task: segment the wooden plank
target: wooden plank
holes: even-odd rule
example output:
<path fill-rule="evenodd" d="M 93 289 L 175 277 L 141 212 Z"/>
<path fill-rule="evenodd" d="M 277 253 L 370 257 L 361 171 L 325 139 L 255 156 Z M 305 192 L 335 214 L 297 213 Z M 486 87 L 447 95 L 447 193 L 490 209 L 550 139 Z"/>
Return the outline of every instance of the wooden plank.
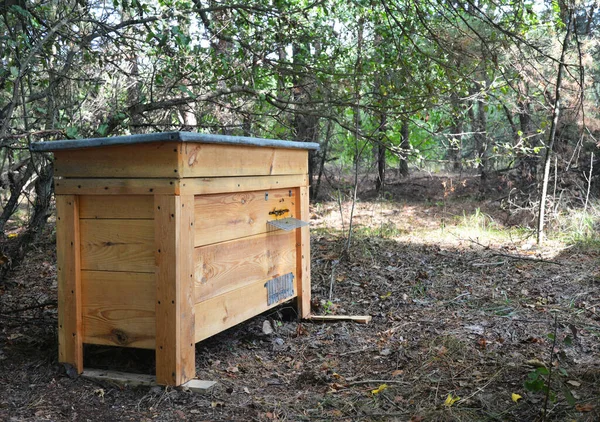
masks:
<path fill-rule="evenodd" d="M 181 146 L 183 154 L 181 177 L 211 177 L 244 176 L 278 175 L 287 174 L 306 174 L 308 170 L 308 154 L 306 150 L 265 147 L 242 145 L 206 144 L 194 143 L 186 143 Z"/>
<path fill-rule="evenodd" d="M 195 197 L 195 214 L 196 218 L 195 235 L 195 247 L 264 233 L 271 229 L 267 226 L 267 221 L 279 218 L 294 217 L 296 208 L 296 199 L 293 189 L 279 189 L 268 191 L 258 191 L 226 194 L 200 195 Z"/>
<path fill-rule="evenodd" d="M 59 362 L 71 364 L 80 374 L 83 370 L 82 331 L 80 260 L 80 233 L 77 196 L 72 195 L 56 195 L 56 201 L 57 219 L 56 223 L 58 286 L 58 326 Z"/>
<path fill-rule="evenodd" d="M 98 220 L 84 219 L 80 221 L 81 239 L 81 268 L 85 270 L 116 271 L 145 272 L 155 272 L 154 249 L 154 224 L 152 220 L 112 219 Z"/>
<path fill-rule="evenodd" d="M 362 324 L 368 324 L 372 319 L 372 317 L 368 315 L 366 316 L 357 316 L 335 315 L 308 315 L 305 319 L 313 321 L 321 321 L 325 322 L 334 321 L 351 321 L 356 322 Z"/>
<path fill-rule="evenodd" d="M 143 374 L 126 373 L 122 372 L 93 369 L 87 369 L 82 373 L 82 377 L 93 380 L 103 382 L 116 384 L 122 386 L 138 387 L 141 386 L 146 387 L 157 386 L 155 376 L 151 375 Z"/>
<path fill-rule="evenodd" d="M 179 385 L 195 377 L 194 307 L 193 262 L 194 232 L 194 196 L 178 196 L 156 195 L 154 202 L 156 277 L 156 374 L 158 384 Z"/>
<path fill-rule="evenodd" d="M 101 196 L 95 195 L 81 195 L 79 198 L 80 218 L 85 219 L 153 219 L 153 195 L 105 195 Z"/>
<path fill-rule="evenodd" d="M 201 302 L 213 297 L 241 287 L 254 281 L 272 278 L 295 271 L 296 263 L 296 237 L 294 233 L 278 230 L 272 232 L 230 241 L 195 248 L 194 258 L 195 272 L 195 303 Z"/>
<path fill-rule="evenodd" d="M 180 183 L 178 179 L 167 178 L 161 179 L 146 179 L 134 178 L 130 179 L 84 178 L 55 178 L 55 190 L 57 194 L 98 195 L 143 195 L 166 194 L 178 194 Z"/>
<path fill-rule="evenodd" d="M 154 273 L 111 272 L 107 271 L 81 271 L 82 287 L 83 343 L 154 349 L 155 345 L 155 301 L 156 295 Z"/>
<path fill-rule="evenodd" d="M 178 177 L 180 171 L 179 167 L 180 155 L 177 144 L 165 142 L 131 145 L 121 145 L 54 151 L 54 171 L 56 176 L 68 178 L 86 178 L 90 177 L 99 178 L 117 178 L 130 177 L 141 178 Z"/>
<path fill-rule="evenodd" d="M 269 190 L 285 188 L 294 188 L 300 186 L 308 186 L 308 179 L 306 174 L 285 174 L 287 175 L 267 176 L 253 176 L 200 178 L 188 178 L 180 180 L 180 190 L 181 194 L 189 194 L 200 195 L 222 193 L 244 192 L 260 190 Z"/>
<path fill-rule="evenodd" d="M 195 327 L 195 338 L 196 342 L 203 340 L 224 330 L 255 316 L 296 296 L 296 292 L 292 297 L 283 299 L 280 301 L 269 306 L 267 303 L 267 290 L 264 286 L 268 279 L 265 280 L 259 280 L 253 283 L 196 304 L 195 309 L 196 322 Z"/>
<path fill-rule="evenodd" d="M 298 306 L 298 313 L 301 318 L 305 318 L 310 314 L 311 298 L 311 273 L 310 250 L 310 239 L 309 226 L 296 229 L 297 243 L 297 284 L 298 298 L 297 302 Z M 309 187 L 299 187 L 297 190 L 299 199 L 296 203 L 298 218 L 303 221 L 309 221 Z"/>

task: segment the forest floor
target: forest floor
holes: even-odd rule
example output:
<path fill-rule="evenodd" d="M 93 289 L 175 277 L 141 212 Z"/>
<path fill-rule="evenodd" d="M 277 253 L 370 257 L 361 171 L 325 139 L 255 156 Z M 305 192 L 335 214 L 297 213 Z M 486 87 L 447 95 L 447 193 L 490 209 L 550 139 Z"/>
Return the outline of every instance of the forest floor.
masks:
<path fill-rule="evenodd" d="M 418 174 L 391 184 L 385 200 L 376 199 L 372 192 L 364 192 L 356 205 L 351 249 L 344 253 L 350 203 L 333 201 L 316 203 L 311 206 L 313 314 L 372 315 L 372 323 L 296 321 L 290 304 L 250 320 L 196 345 L 196 365 L 198 378 L 219 381 L 211 393 L 199 394 L 174 388 L 150 387 L 127 388 L 70 376 L 57 361 L 56 327 L 57 323 L 55 251 L 52 226 L 0 293 L 0 420 L 15 421 L 179 421 L 186 420 L 283 421 L 392 421 L 526 421 L 545 420 L 600 421 L 600 250 L 550 239 L 543 248 L 536 248 L 531 230 L 504 226 L 512 216 L 492 200 L 477 201 L 475 180 L 450 178 Z M 85 366 L 133 372 L 152 372 L 153 353 L 145 350 L 86 347 Z M 275 332 L 265 335 L 263 325 L 267 319 Z"/>

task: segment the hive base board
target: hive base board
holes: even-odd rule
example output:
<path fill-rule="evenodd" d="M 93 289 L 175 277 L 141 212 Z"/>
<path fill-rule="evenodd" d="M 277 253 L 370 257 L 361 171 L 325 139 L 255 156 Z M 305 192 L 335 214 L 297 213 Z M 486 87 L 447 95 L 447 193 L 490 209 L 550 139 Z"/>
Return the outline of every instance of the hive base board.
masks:
<path fill-rule="evenodd" d="M 140 386 L 148 387 L 157 386 L 155 375 L 138 374 L 94 369 L 85 369 L 81 376 L 88 379 L 112 383 L 119 385 L 135 387 Z M 212 381 L 193 379 L 182 385 L 179 387 L 195 392 L 202 393 L 210 391 L 217 383 L 216 381 Z"/>

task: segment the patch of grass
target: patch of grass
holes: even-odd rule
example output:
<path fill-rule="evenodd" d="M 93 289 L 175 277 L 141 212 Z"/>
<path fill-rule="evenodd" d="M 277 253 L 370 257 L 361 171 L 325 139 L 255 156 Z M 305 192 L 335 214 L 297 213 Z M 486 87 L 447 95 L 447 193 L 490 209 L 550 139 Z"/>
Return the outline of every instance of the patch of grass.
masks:
<path fill-rule="evenodd" d="M 582 209 L 572 209 L 567 213 L 562 213 L 556 217 L 556 222 L 558 227 L 559 233 L 557 237 L 562 241 L 570 245 L 573 245 L 578 248 L 600 252 L 600 201 L 595 201 L 589 205 L 585 211 Z"/>
<path fill-rule="evenodd" d="M 368 226 L 355 226 L 354 233 L 356 236 L 363 237 L 378 237 L 386 239 L 389 239 L 400 236 L 404 232 L 398 228 L 396 224 L 392 222 L 384 222 L 378 225 Z"/>

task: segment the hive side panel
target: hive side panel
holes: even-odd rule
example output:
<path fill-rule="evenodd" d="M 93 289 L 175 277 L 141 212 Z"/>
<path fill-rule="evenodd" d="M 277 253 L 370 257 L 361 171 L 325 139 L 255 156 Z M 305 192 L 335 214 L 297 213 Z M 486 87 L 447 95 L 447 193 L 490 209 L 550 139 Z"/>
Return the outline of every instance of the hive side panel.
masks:
<path fill-rule="evenodd" d="M 307 151 L 303 150 L 248 146 L 188 143 L 181 146 L 183 152 L 182 167 L 182 177 L 211 177 L 244 176 L 278 175 L 289 174 L 307 174 Z"/>
<path fill-rule="evenodd" d="M 178 194 L 180 190 L 180 184 L 179 179 L 159 178 L 90 178 L 60 178 L 56 177 L 54 180 L 56 194 L 94 195 L 106 196 L 107 195 L 143 195 L 166 194 Z"/>
<path fill-rule="evenodd" d="M 154 272 L 155 267 L 154 256 L 154 224 L 152 220 L 127 219 L 82 219 L 80 224 L 81 238 L 81 261 L 82 269 L 87 270 L 142 272 Z"/>
<path fill-rule="evenodd" d="M 195 302 L 201 302 L 213 297 L 239 288 L 258 280 L 268 279 L 295 271 L 296 263 L 296 237 L 294 233 L 279 230 L 259 235 L 195 248 L 194 258 L 195 272 Z"/>
<path fill-rule="evenodd" d="M 196 319 L 195 328 L 195 341 L 198 342 L 229 328 L 235 325 L 255 316 L 288 300 L 296 295 L 294 285 L 294 295 L 269 305 L 267 299 L 267 290 L 264 284 L 269 280 L 260 280 L 240 288 L 196 304 L 195 307 L 195 315 Z"/>
<path fill-rule="evenodd" d="M 195 197 L 195 245 L 200 246 L 265 233 L 270 230 L 266 221 L 289 217 L 296 217 L 296 199 L 294 195 L 294 189 L 280 189 L 270 191 L 260 191 L 207 195 L 200 195 Z"/>
<path fill-rule="evenodd" d="M 194 310 L 193 304 L 194 300 L 193 281 L 194 196 L 180 196 L 156 195 L 154 200 L 155 230 L 156 288 L 156 383 L 170 385 L 179 385 L 195 377 Z"/>
<path fill-rule="evenodd" d="M 265 176 L 214 177 L 205 177 L 181 179 L 180 184 L 180 189 L 181 193 L 200 195 L 223 193 L 227 193 L 244 192 L 262 190 L 271 190 L 285 188 L 294 188 L 298 186 L 308 186 L 308 178 L 306 174 L 295 174 L 291 175 Z"/>
<path fill-rule="evenodd" d="M 80 218 L 85 219 L 153 219 L 153 195 L 148 195 L 139 196 L 127 195 L 101 196 L 92 195 L 79 195 L 80 213 Z"/>
<path fill-rule="evenodd" d="M 142 178 L 165 177 L 178 177 L 180 171 L 179 167 L 180 159 L 179 151 L 176 143 L 163 142 L 143 144 L 110 146 L 57 151 L 54 152 L 55 161 L 54 170 L 56 176 L 66 178 L 120 178 L 127 177 Z"/>
<path fill-rule="evenodd" d="M 96 271 L 82 271 L 82 304 L 84 343 L 144 348 L 153 349 L 155 345 L 155 288 L 154 273 L 143 273 Z"/>
<path fill-rule="evenodd" d="M 80 237 L 78 207 L 77 197 L 73 195 L 56 195 L 57 229 L 57 263 L 58 277 L 57 281 L 58 287 L 58 324 L 59 362 L 70 363 L 80 374 L 83 370 L 82 335 L 81 300 L 80 255 L 79 241 Z"/>

